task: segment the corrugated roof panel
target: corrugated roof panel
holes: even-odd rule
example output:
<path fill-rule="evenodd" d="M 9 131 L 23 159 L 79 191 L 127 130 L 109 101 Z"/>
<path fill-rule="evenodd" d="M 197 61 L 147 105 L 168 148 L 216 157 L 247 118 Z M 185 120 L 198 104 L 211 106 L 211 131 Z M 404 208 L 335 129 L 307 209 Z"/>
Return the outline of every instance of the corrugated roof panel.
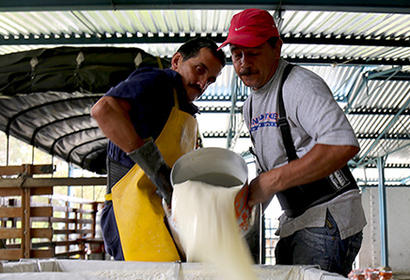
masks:
<path fill-rule="evenodd" d="M 359 142 L 361 146 L 361 150 L 358 157 L 362 157 L 366 152 L 369 157 L 377 157 L 388 154 L 404 144 L 403 141 L 405 139 L 400 139 L 401 136 L 409 135 L 409 125 L 407 119 L 409 118 L 402 116 L 398 118 L 400 119 L 393 124 L 393 116 L 381 115 L 376 116 L 349 116 L 349 119 L 359 137 Z M 367 137 L 379 139 L 377 145 L 374 146 L 375 140 L 367 139 Z M 368 151 L 371 147 L 372 151 Z"/>
<path fill-rule="evenodd" d="M 357 105 L 354 104 L 355 107 L 360 104 L 362 106 L 372 107 L 376 107 L 401 108 L 404 104 L 405 100 L 409 97 L 410 85 L 408 81 L 370 81 L 367 83 L 367 87 L 364 88 Z M 391 92 L 395 92 L 395 95 L 391 94 Z M 393 89 L 397 87 L 397 90 Z"/>
<path fill-rule="evenodd" d="M 283 56 L 298 57 L 318 57 L 345 58 L 347 63 L 350 59 L 368 58 L 370 59 L 375 58 L 389 58 L 406 59 L 410 58 L 410 48 L 392 47 L 362 46 L 329 45 L 317 45 L 295 44 L 284 44 L 282 54 Z"/>
<path fill-rule="evenodd" d="M 8 17 L 0 13 L 0 33 L 3 35 L 8 35 L 10 34 L 17 35 L 21 33 L 25 34 L 27 31 L 25 28 L 20 25 L 18 21 L 15 21 L 13 17 Z"/>
<path fill-rule="evenodd" d="M 60 19 L 57 23 L 61 29 L 63 31 L 59 33 L 65 33 L 69 34 L 76 33 L 86 33 L 90 34 L 95 31 L 92 29 L 87 29 L 89 28 L 83 24 L 81 17 L 77 14 L 81 14 L 78 12 L 73 11 L 69 13 L 63 12 L 56 12 L 57 18 L 61 18 Z"/>
<path fill-rule="evenodd" d="M 73 11 L 73 13 L 81 22 L 84 28 L 85 27 L 87 28 L 82 30 L 84 31 L 87 30 L 87 33 L 109 34 L 113 34 L 117 31 L 122 33 L 124 32 L 112 19 L 108 14 L 104 15 L 100 12 L 86 11 Z"/>
<path fill-rule="evenodd" d="M 396 133 L 403 134 L 407 134 L 410 138 L 410 123 L 406 117 L 402 116 L 400 116 L 398 120 L 394 125 L 392 129 Z M 409 140 L 410 142 L 410 139 Z"/>
<path fill-rule="evenodd" d="M 52 33 L 58 34 L 62 33 L 61 30 L 60 23 L 61 25 L 61 20 L 60 18 L 50 14 L 46 12 L 35 12 L 37 13 L 31 12 L 27 18 L 22 15 L 27 21 L 24 26 L 28 29 L 30 24 L 33 29 L 33 33 L 38 35 L 42 34 L 46 34 L 50 35 Z"/>
<path fill-rule="evenodd" d="M 360 73 L 362 67 L 358 66 L 354 67 L 355 66 L 344 67 L 346 66 L 337 66 L 333 67 L 325 66 L 304 66 L 314 72 L 324 79 L 331 90 L 336 97 L 344 97 L 349 89 L 350 89 L 351 83 L 355 82 L 357 77 Z"/>
<path fill-rule="evenodd" d="M 337 12 L 310 11 L 283 11 L 282 16 L 284 21 L 281 29 L 281 33 L 304 34 L 320 35 L 325 36 L 326 34 L 347 36 L 348 35 L 360 35 L 366 37 L 378 37 L 378 36 L 395 38 L 408 36 L 410 28 L 410 15 L 398 14 L 369 13 Z"/>

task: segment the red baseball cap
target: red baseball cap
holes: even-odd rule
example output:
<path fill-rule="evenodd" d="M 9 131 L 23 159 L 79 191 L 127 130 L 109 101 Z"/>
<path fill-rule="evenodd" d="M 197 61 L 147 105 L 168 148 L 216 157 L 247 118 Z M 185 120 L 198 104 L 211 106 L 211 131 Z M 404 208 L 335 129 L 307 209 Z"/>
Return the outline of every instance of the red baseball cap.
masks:
<path fill-rule="evenodd" d="M 232 18 L 228 36 L 226 40 L 221 44 L 218 50 L 222 48 L 228 44 L 233 44 L 242 46 L 247 47 L 254 47 L 258 46 L 262 44 L 272 37 L 279 37 L 279 33 L 274 21 L 273 17 L 265 10 L 251 8 L 253 9 L 247 9 L 239 13 L 235 14 Z"/>

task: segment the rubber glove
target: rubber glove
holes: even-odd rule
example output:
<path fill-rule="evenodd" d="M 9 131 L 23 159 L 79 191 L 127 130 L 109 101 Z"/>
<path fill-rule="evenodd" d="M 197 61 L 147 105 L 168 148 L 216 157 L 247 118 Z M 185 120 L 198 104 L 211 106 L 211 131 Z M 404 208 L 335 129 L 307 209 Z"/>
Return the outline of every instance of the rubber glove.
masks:
<path fill-rule="evenodd" d="M 171 169 L 165 162 L 158 148 L 152 139 L 151 139 L 144 144 L 144 145 L 137 149 L 127 154 L 134 162 L 138 164 L 148 177 L 154 184 L 157 188 L 157 194 L 161 196 L 170 207 L 171 203 L 171 199 L 173 190 L 170 180 L 170 175 Z"/>

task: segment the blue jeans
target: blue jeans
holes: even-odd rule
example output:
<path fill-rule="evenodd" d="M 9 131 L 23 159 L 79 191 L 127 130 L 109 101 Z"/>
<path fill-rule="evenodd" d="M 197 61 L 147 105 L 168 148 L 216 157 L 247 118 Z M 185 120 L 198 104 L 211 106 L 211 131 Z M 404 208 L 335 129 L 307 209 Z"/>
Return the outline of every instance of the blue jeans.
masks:
<path fill-rule="evenodd" d="M 330 213 L 327 213 L 325 227 L 307 228 L 297 231 L 293 235 L 280 239 L 275 249 L 276 264 L 289 265 L 293 264 L 306 265 L 319 265 L 322 270 L 338 273 L 346 277 L 348 273 L 352 270 L 352 265 L 360 249 L 362 241 L 362 231 L 341 241 L 337 225 Z"/>

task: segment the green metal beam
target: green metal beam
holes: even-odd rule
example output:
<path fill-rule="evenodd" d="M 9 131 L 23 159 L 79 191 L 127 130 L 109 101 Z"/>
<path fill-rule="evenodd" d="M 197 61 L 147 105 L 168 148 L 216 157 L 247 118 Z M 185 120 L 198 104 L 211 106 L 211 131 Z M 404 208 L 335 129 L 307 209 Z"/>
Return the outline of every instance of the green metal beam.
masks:
<path fill-rule="evenodd" d="M 228 137 L 228 133 L 225 131 L 206 131 L 203 133 L 203 137 L 206 138 L 226 138 Z M 249 138 L 249 133 L 247 132 L 242 132 L 239 134 L 239 138 Z"/>
<path fill-rule="evenodd" d="M 388 140 L 410 140 L 410 135 L 407 133 L 400 133 L 402 134 L 396 133 L 360 133 L 356 134 L 356 136 L 358 139 L 362 139 L 381 140 L 379 139 Z"/>
<path fill-rule="evenodd" d="M 197 101 L 231 101 L 231 94 L 229 93 L 223 93 L 221 94 L 205 94 L 200 97 Z M 237 101 L 245 101 L 247 97 L 245 96 L 244 96 L 239 97 L 241 98 L 237 97 Z"/>
<path fill-rule="evenodd" d="M 384 167 L 386 168 L 393 169 L 408 169 L 410 168 L 410 164 L 404 163 L 386 163 Z M 370 162 L 364 165 L 365 168 L 377 168 L 376 163 L 373 161 L 371 164 Z"/>
<path fill-rule="evenodd" d="M 354 108 L 347 114 L 350 115 L 386 115 L 390 116 L 392 115 L 396 115 L 400 110 L 399 108 Z M 403 116 L 410 116 L 410 109 L 404 109 L 401 114 Z"/>
<path fill-rule="evenodd" d="M 385 134 L 371 133 L 360 133 L 356 135 L 358 139 L 376 140 L 377 143 L 381 138 L 384 140 L 410 140 L 410 135 L 405 133 L 401 134 L 391 134 L 383 133 Z M 203 133 L 203 137 L 206 138 L 227 138 L 228 136 L 228 132 L 224 131 L 207 131 Z M 250 137 L 248 132 L 242 132 L 239 137 L 242 138 L 248 138 Z M 356 164 L 360 164 L 361 162 L 360 161 Z"/>
<path fill-rule="evenodd" d="M 396 115 L 400 109 L 398 108 L 354 108 L 347 114 L 350 115 L 379 115 L 383 116 L 388 115 L 386 116 Z M 230 113 L 231 108 L 228 106 L 199 106 L 199 108 L 200 112 L 207 113 Z M 406 109 L 400 114 L 403 116 L 410 116 L 410 109 Z M 205 95 L 205 97 L 211 99 L 214 97 L 217 98 L 217 95 L 212 94 L 214 93 L 210 93 Z M 239 113 L 241 112 L 240 108 L 236 108 L 236 109 L 235 113 Z M 201 100 L 204 101 L 206 100 Z"/>
<path fill-rule="evenodd" d="M 284 43 L 293 44 L 318 44 L 345 45 L 368 46 L 398 47 L 410 47 L 410 41 L 402 39 L 398 40 L 389 39 L 385 38 L 380 39 L 372 38 L 367 38 L 363 36 L 358 36 L 354 35 L 348 36 L 322 35 L 317 36 L 314 34 L 304 34 L 296 36 L 292 34 L 284 36 L 281 34 Z"/>
<path fill-rule="evenodd" d="M 230 113 L 231 111 L 231 107 L 227 106 L 199 106 L 199 111 L 202 113 Z M 241 112 L 239 108 L 237 107 L 236 107 L 234 112 L 236 113 L 240 113 Z M 211 95 L 212 97 L 212 94 Z"/>
<path fill-rule="evenodd" d="M 118 33 L 110 35 L 104 34 L 76 34 L 32 34 L 25 36 L 12 36 L 0 35 L 0 45 L 50 45 L 73 44 L 111 44 L 154 43 L 182 43 L 192 37 L 190 34 L 183 35 L 179 34 L 170 35 L 168 34 L 151 34 L 123 33 L 125 34 Z M 324 36 L 312 34 L 281 34 L 284 44 L 304 44 L 327 45 L 345 45 L 383 47 L 410 47 L 410 41 L 403 38 L 398 40 L 386 38 L 377 39 L 354 35 L 350 36 Z M 196 34 L 196 36 L 206 36 L 211 37 L 216 43 L 222 43 L 227 37 L 221 34 Z"/>
<path fill-rule="evenodd" d="M 122 34 L 118 33 L 110 35 L 102 34 L 97 35 L 95 34 L 42 34 L 38 35 L 32 34 L 25 36 L 11 37 L 0 35 L 0 45 L 52 45 L 71 44 L 75 45 L 80 44 L 89 44 L 93 45 L 98 44 L 138 44 L 147 43 L 151 44 L 158 43 L 158 44 L 165 43 L 183 43 L 192 37 L 188 34 L 185 37 L 178 34 L 173 35 L 165 34 L 161 35 L 157 34 L 150 35 L 144 34 L 131 34 L 133 33 Z M 212 37 L 217 42 L 223 42 L 224 38 L 222 35 L 212 36 L 210 33 L 205 35 Z"/>
<path fill-rule="evenodd" d="M 283 58 L 287 61 L 293 63 L 305 64 L 338 65 L 360 66 L 365 65 L 386 65 L 397 66 L 397 65 L 401 66 L 410 65 L 410 59 L 400 59 L 378 58 L 356 58 L 336 57 L 332 58 L 326 57 L 311 58 L 303 57 L 290 57 L 284 56 Z"/>
<path fill-rule="evenodd" d="M 409 13 L 410 9 L 408 1 L 404 0 L 384 1 L 386 0 L 369 0 L 365 1 L 347 0 L 312 0 L 308 1 L 300 0 L 200 0 L 193 1 L 191 0 L 141 0 L 137 1 L 133 0 L 61 0 L 57 1 L 53 0 L 2 0 L 0 3 L 0 11 L 39 11 L 62 10 L 109 10 L 132 9 L 232 9 L 239 9 L 255 7 L 257 8 L 272 9 L 313 10 L 343 11 L 360 12 L 405 13 Z"/>
<path fill-rule="evenodd" d="M 406 188 L 410 188 L 410 185 L 404 184 L 391 184 L 389 185 L 385 184 L 385 187 L 388 188 L 401 188 L 405 187 Z M 377 188 L 380 187 L 376 184 L 360 184 L 359 182 L 359 187 L 364 188 Z M 393 181 L 389 180 L 387 180 L 385 181 L 390 183 Z"/>
<path fill-rule="evenodd" d="M 387 58 L 357 58 L 335 57 L 332 58 L 328 57 L 306 57 L 302 56 L 298 57 L 283 55 L 282 58 L 291 63 L 306 65 L 322 65 L 327 66 L 331 65 L 346 66 L 355 66 L 372 65 L 377 66 L 381 65 L 398 66 L 405 66 L 410 65 L 410 59 L 408 58 L 397 59 Z M 227 64 L 232 64 L 231 57 L 226 58 Z M 342 96 L 338 101 L 345 101 Z"/>

